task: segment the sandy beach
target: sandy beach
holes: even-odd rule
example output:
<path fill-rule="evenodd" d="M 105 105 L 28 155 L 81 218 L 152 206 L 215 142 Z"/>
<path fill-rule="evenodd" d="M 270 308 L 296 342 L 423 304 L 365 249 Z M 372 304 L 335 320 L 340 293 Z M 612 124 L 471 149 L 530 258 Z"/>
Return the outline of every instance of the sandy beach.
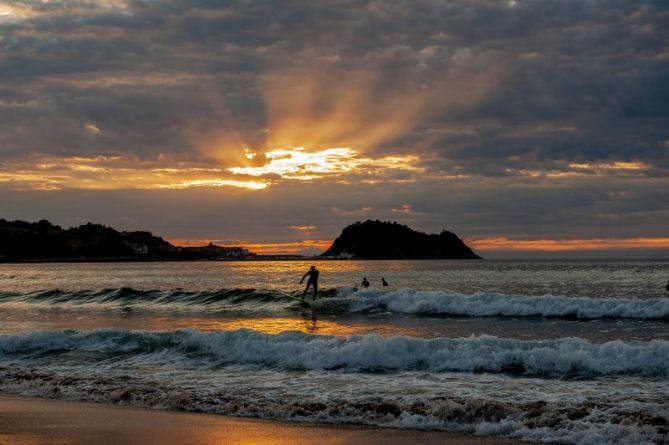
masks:
<path fill-rule="evenodd" d="M 235 418 L 203 414 L 148 410 L 126 407 L 13 396 L 0 395 L 0 443 L 4 445 L 67 444 L 142 444 L 177 445 L 232 444 L 316 444 L 322 445 L 337 444 L 405 444 L 409 443 L 436 444 L 480 444 L 499 445 L 521 443 L 514 440 L 474 436 L 469 434 L 432 432 L 353 426 L 334 426 L 319 424 L 293 423 Z"/>

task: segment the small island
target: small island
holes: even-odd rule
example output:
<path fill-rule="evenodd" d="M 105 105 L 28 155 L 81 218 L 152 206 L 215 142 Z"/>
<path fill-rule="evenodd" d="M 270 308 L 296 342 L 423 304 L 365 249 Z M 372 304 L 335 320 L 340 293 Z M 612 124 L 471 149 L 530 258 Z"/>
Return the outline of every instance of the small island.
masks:
<path fill-rule="evenodd" d="M 370 259 L 481 259 L 454 233 L 444 230 L 439 234 L 427 234 L 413 230 L 407 226 L 392 222 L 387 222 L 367 220 L 347 226 L 328 249 L 321 256 L 331 258 Z"/>

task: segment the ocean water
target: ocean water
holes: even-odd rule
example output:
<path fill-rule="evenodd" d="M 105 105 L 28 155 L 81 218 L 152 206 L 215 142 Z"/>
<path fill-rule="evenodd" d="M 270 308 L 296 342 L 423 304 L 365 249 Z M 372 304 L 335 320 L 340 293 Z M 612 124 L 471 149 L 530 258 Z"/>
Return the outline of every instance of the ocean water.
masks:
<path fill-rule="evenodd" d="M 669 277 L 669 261 L 476 261 L 319 261 L 321 297 L 308 308 L 289 298 L 301 295 L 300 279 L 310 262 L 237 262 L 38 264 L 0 265 L 0 392 L 35 396 L 294 421 L 361 424 L 476 433 L 550 443 L 669 443 L 669 293 L 664 288 Z M 354 287 L 366 276 L 373 287 L 356 291 Z M 392 286 L 379 286 L 383 276 Z"/>

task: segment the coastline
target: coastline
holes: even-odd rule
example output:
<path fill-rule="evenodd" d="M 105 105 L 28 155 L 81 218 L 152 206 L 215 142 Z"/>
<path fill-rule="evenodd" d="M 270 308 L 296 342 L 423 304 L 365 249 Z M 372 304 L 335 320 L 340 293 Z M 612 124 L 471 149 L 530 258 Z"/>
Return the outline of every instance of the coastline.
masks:
<path fill-rule="evenodd" d="M 268 255 L 264 256 L 245 258 L 212 258 L 190 259 L 171 259 L 167 258 L 155 259 L 151 259 L 135 257 L 101 257 L 79 258 L 34 258 L 11 260 L 7 260 L 0 258 L 0 264 L 28 264 L 71 263 L 75 264 L 82 263 L 155 263 L 168 262 L 172 263 L 195 262 L 261 262 L 284 261 L 289 262 L 320 261 L 443 261 L 468 261 L 472 260 L 479 261 L 486 258 L 478 258 L 474 259 L 470 258 L 345 258 L 310 256 L 298 257 L 294 256 L 290 257 L 283 255 L 272 256 Z"/>
<path fill-rule="evenodd" d="M 199 445 L 221 443 L 272 444 L 316 444 L 320 445 L 349 444 L 371 445 L 380 443 L 389 444 L 421 443 L 425 445 L 472 445 L 476 444 L 493 445 L 511 445 L 525 443 L 518 440 L 474 435 L 466 433 L 456 433 L 345 425 L 333 425 L 230 417 L 207 414 L 144 409 L 125 406 L 47 399 L 0 394 L 0 443 L 9 445 L 28 444 L 114 444 Z"/>

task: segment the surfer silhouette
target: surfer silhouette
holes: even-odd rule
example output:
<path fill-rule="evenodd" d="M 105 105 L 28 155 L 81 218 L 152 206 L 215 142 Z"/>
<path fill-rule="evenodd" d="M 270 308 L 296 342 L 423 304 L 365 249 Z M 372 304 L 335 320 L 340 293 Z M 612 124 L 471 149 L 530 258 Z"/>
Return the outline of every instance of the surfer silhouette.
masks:
<path fill-rule="evenodd" d="M 669 290 L 669 282 L 668 280 L 666 287 L 665 288 L 668 292 Z"/>
<path fill-rule="evenodd" d="M 361 286 L 362 288 L 366 288 L 370 286 L 370 284 L 366 277 L 364 277 L 362 281 Z"/>
<path fill-rule="evenodd" d="M 386 279 L 382 277 L 381 282 L 382 280 L 382 286 L 385 287 L 389 286 L 388 282 L 385 280 Z"/>
<path fill-rule="evenodd" d="M 313 302 L 316 299 L 318 291 L 318 282 L 319 272 L 316 267 L 312 265 L 302 278 L 299 284 L 302 284 L 304 280 L 308 275 L 309 278 L 306 287 L 303 293 L 302 298 L 304 299 L 309 288 L 311 285 L 313 288 Z"/>

